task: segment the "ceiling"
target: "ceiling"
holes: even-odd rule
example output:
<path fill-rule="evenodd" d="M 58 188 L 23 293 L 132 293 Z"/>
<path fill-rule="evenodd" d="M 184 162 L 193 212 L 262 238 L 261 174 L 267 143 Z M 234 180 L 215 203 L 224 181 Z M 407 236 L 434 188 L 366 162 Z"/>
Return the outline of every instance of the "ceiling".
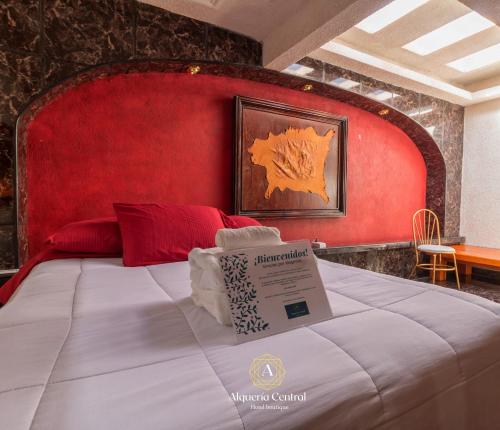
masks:
<path fill-rule="evenodd" d="M 273 30 L 279 17 L 280 21 L 297 11 L 306 0 L 140 0 L 144 3 L 163 8 L 175 13 L 187 16 L 216 25 L 261 41 Z"/>
<path fill-rule="evenodd" d="M 331 0 L 141 0 L 177 13 L 208 22 L 251 37 L 262 42 L 264 67 L 283 70 L 306 55 L 377 79 L 464 105 L 469 105 L 500 97 L 500 5 L 500 0 L 406 0 L 407 4 L 420 2 L 420 6 L 381 29 L 370 33 L 357 27 L 359 23 L 391 4 L 394 0 L 336 0 L 334 9 Z M 481 31 L 426 55 L 420 55 L 407 49 L 403 46 L 457 19 L 462 19 L 473 11 L 475 16 L 487 23 Z M 499 57 L 493 64 L 464 72 L 451 67 L 448 63 L 498 44 L 499 50 L 491 54 Z M 458 33 L 462 33 L 462 28 L 457 21 Z M 464 26 L 463 32 L 470 31 L 470 27 Z"/>
<path fill-rule="evenodd" d="M 333 43 L 327 44 L 312 54 L 312 56 L 335 64 L 337 55 L 347 56 L 369 66 L 376 63 L 361 60 L 355 53 L 360 52 L 403 68 L 423 75 L 428 78 L 449 85 L 450 92 L 458 97 L 462 105 L 482 101 L 481 92 L 500 85 L 500 50 L 496 63 L 465 72 L 456 69 L 447 65 L 454 61 L 490 47 L 500 44 L 500 27 L 492 22 L 489 27 L 475 34 L 426 55 L 420 55 L 404 48 L 405 45 L 447 24 L 472 12 L 470 8 L 456 0 L 429 0 L 424 4 L 381 30 L 371 34 L 355 26 L 333 39 Z M 404 77 L 405 69 L 399 74 Z M 385 71 L 390 70 L 388 66 Z"/>
<path fill-rule="evenodd" d="M 355 26 L 335 39 L 346 45 L 405 66 L 469 90 L 475 84 L 480 86 L 482 82 L 494 78 L 500 83 L 500 60 L 495 64 L 467 73 L 463 73 L 446 65 L 447 63 L 493 45 L 500 43 L 500 27 L 495 25 L 470 37 L 434 52 L 428 55 L 422 56 L 403 48 L 403 46 L 425 34 L 471 12 L 469 8 L 455 0 L 431 0 L 413 12 L 402 18 L 393 24 L 374 34 L 369 34 Z"/>

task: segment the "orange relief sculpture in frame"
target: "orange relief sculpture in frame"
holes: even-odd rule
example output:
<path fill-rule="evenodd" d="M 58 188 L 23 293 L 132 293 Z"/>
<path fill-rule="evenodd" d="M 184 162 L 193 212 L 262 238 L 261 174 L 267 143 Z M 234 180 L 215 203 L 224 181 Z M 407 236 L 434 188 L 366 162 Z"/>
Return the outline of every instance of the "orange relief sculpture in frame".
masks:
<path fill-rule="evenodd" d="M 243 97 L 236 97 L 235 206 L 235 213 L 261 218 L 274 217 L 328 217 L 345 215 L 346 199 L 345 187 L 347 119 L 327 113 L 298 108 L 278 103 Z"/>

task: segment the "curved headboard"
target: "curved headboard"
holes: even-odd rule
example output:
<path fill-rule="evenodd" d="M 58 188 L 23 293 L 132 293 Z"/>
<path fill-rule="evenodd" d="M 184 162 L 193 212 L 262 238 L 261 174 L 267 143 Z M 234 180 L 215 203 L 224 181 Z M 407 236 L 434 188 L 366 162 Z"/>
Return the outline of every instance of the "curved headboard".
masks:
<path fill-rule="evenodd" d="M 17 203 L 20 264 L 40 249 L 45 238 L 64 224 L 77 220 L 113 214 L 112 203 L 116 201 L 140 202 L 157 201 L 211 205 L 230 212 L 232 199 L 233 97 L 239 94 L 347 116 L 350 122 L 348 153 L 348 217 L 335 219 L 272 220 L 271 224 L 280 227 L 286 239 L 318 237 L 326 241 L 347 244 L 409 239 L 411 235 L 410 214 L 426 204 L 443 218 L 445 173 L 443 158 L 431 136 L 412 119 L 391 108 L 382 119 L 378 114 L 385 105 L 348 91 L 315 82 L 311 91 L 305 93 L 302 89 L 307 80 L 256 67 L 196 62 L 201 71 L 191 75 L 193 62 L 159 61 L 108 65 L 90 69 L 56 86 L 34 101 L 19 118 L 17 130 Z"/>

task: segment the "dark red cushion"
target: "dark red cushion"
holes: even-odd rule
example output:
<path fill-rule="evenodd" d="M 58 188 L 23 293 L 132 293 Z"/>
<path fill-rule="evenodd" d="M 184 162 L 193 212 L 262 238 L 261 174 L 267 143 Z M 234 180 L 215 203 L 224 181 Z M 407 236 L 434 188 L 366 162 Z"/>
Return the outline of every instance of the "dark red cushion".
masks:
<path fill-rule="evenodd" d="M 78 253 L 88 253 L 121 255 L 122 251 L 122 244 L 119 226 L 116 218 L 112 217 L 108 218 L 99 218 L 71 223 L 65 226 L 48 238 L 47 242 L 50 244 L 52 249 L 60 251 Z"/>
<path fill-rule="evenodd" d="M 226 228 L 239 228 L 253 226 L 261 226 L 262 224 L 258 221 L 252 218 L 246 216 L 236 215 L 227 215 L 221 211 L 221 217 Z"/>
<path fill-rule="evenodd" d="M 215 246 L 215 235 L 218 229 L 225 228 L 218 209 L 204 206 L 159 204 L 126 204 L 116 203 L 114 207 L 120 227 L 123 243 L 123 265 L 128 266 L 140 266 L 187 260 L 188 253 L 195 247 L 208 248 Z"/>

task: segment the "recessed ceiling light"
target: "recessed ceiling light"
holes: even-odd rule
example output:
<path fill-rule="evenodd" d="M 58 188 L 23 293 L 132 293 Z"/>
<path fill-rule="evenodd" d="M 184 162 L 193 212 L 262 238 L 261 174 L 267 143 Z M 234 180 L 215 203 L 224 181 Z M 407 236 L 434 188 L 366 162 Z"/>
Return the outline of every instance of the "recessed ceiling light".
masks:
<path fill-rule="evenodd" d="M 420 55 L 426 55 L 439 50 L 487 29 L 496 25 L 493 22 L 485 18 L 476 12 L 471 12 L 442 26 L 431 32 L 426 34 L 403 46 L 403 48 Z"/>
<path fill-rule="evenodd" d="M 340 87 L 344 89 L 351 89 L 355 87 L 360 85 L 360 83 L 355 81 L 340 77 L 330 81 L 329 83 L 338 87 Z"/>
<path fill-rule="evenodd" d="M 447 64 L 448 66 L 453 68 L 462 72 L 469 72 L 492 64 L 500 61 L 500 43 L 490 47 L 474 53 L 462 58 L 458 59 Z"/>
<path fill-rule="evenodd" d="M 293 64 L 289 66 L 282 72 L 286 73 L 293 74 L 301 76 L 305 76 L 314 71 L 314 69 L 310 67 L 299 64 Z"/>
<path fill-rule="evenodd" d="M 429 1 L 430 0 L 395 0 L 366 18 L 356 25 L 356 28 L 360 29 L 368 33 L 372 34 L 377 32 L 411 12 Z"/>
<path fill-rule="evenodd" d="M 354 49 L 341 44 L 335 41 L 330 41 L 323 45 L 321 48 L 334 54 L 346 57 L 351 59 L 371 66 L 403 77 L 432 87 L 441 90 L 468 100 L 472 99 L 471 93 L 468 91 L 443 81 L 431 77 L 407 68 L 398 65 L 377 57 Z"/>

